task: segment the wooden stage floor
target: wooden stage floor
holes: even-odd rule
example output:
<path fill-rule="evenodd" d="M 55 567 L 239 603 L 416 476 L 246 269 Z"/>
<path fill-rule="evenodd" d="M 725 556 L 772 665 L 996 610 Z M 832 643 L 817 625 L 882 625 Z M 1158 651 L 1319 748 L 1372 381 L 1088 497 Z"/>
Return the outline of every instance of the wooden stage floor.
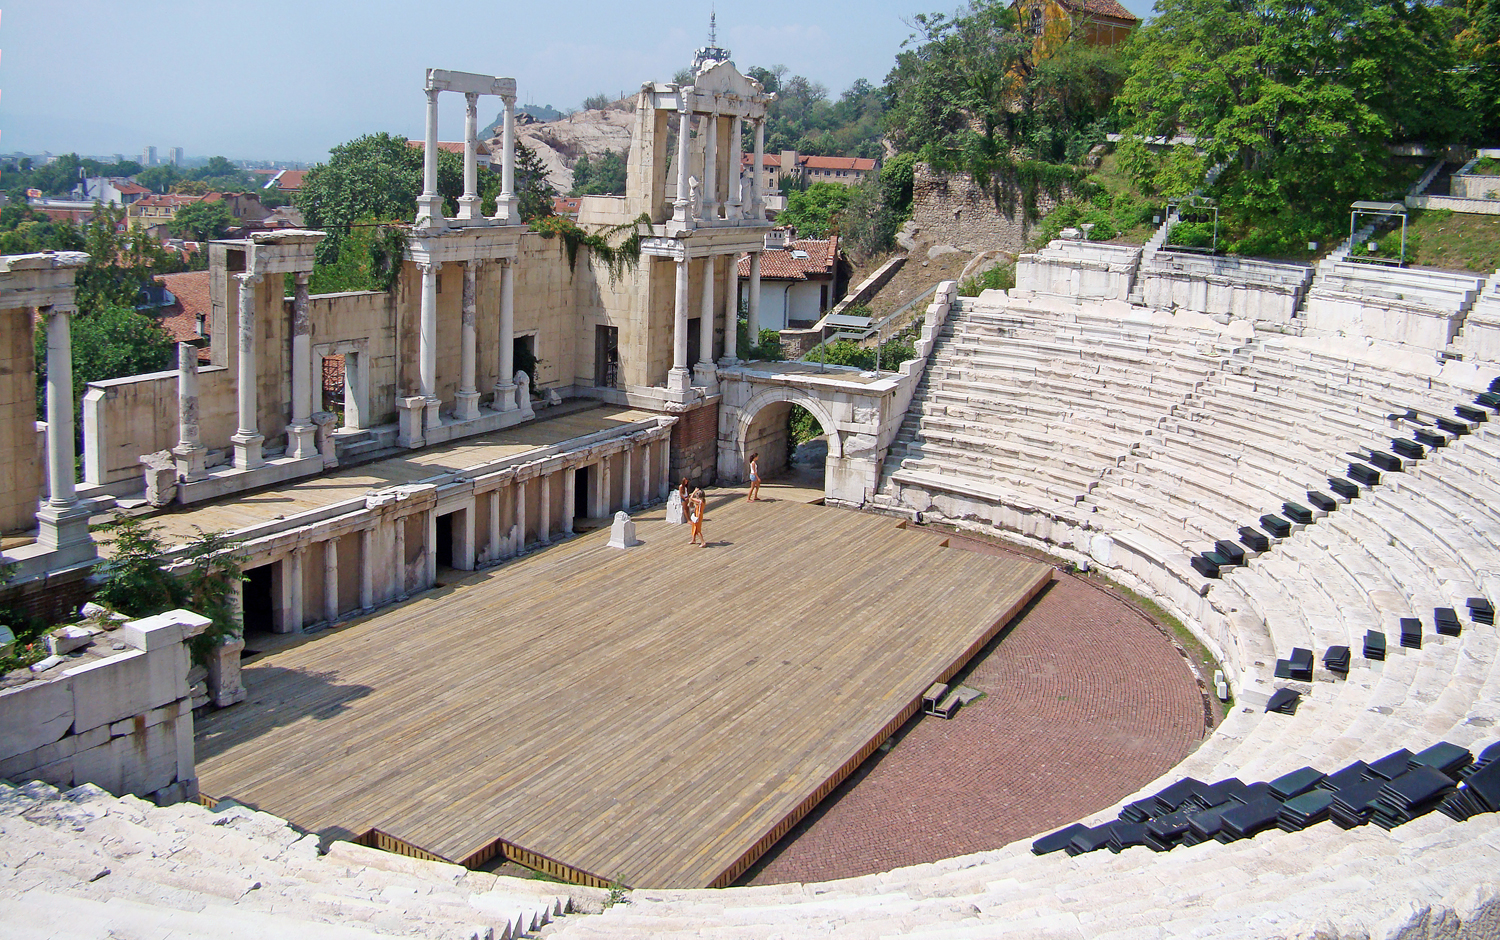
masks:
<path fill-rule="evenodd" d="M 750 505 L 735 489 L 711 493 L 706 548 L 689 547 L 687 526 L 667 526 L 660 508 L 635 517 L 642 545 L 629 550 L 607 548 L 608 530 L 592 532 L 491 570 L 469 574 L 410 602 L 261 657 L 246 666 L 247 702 L 212 714 L 198 725 L 198 772 L 203 793 L 240 800 L 312 830 L 356 838 L 375 828 L 445 859 L 476 864 L 496 850 L 571 878 L 641 887 L 698 887 L 728 883 L 770 846 L 910 715 L 930 683 L 953 674 L 1051 579 L 1048 566 L 950 548 L 931 533 L 902 529 L 890 518 L 808 505 L 791 494 Z"/>

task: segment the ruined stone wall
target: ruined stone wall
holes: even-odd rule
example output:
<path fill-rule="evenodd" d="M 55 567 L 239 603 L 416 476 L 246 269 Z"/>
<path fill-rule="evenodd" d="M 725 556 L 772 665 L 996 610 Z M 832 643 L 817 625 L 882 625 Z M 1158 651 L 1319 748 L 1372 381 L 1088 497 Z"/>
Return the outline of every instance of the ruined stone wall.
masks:
<path fill-rule="evenodd" d="M 951 245 L 965 251 L 1002 250 L 1019 254 L 1025 247 L 1032 227 L 1023 221 L 1023 199 L 1018 191 L 1012 199 L 1001 198 L 998 206 L 994 188 L 980 188 L 968 173 L 948 173 L 933 171 L 928 165 L 919 163 L 915 168 L 912 217 L 906 230 L 915 240 L 938 245 Z M 1042 191 L 1037 198 L 1038 215 L 1043 215 L 1055 207 L 1057 200 Z"/>
<path fill-rule="evenodd" d="M 38 454 L 36 422 L 36 378 L 31 313 L 29 309 L 0 311 L 0 466 L 6 467 L 7 483 L 0 491 L 0 532 L 16 532 L 34 528 L 42 469 Z"/>
<path fill-rule="evenodd" d="M 89 383 L 82 404 L 84 482 L 102 486 L 141 479 L 140 456 L 172 448 L 178 442 L 178 378 L 175 370 Z M 229 437 L 237 429 L 237 407 L 235 390 L 229 369 L 205 365 L 199 372 L 200 433 L 203 444 L 213 451 L 227 451 L 230 447 Z M 218 462 L 211 452 L 210 463 Z"/>
<path fill-rule="evenodd" d="M 692 486 L 710 486 L 716 481 L 719 410 L 719 403 L 715 401 L 682 414 L 671 432 L 671 479 L 674 483 L 686 477 Z"/>

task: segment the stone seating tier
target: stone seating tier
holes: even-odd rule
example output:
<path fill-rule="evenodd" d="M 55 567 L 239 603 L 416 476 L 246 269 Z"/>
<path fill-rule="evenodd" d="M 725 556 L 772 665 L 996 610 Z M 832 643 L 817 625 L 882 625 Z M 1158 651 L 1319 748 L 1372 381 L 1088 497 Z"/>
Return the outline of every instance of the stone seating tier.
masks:
<path fill-rule="evenodd" d="M 133 797 L 117 798 L 89 784 L 64 792 L 35 781 L 17 788 L 0 782 L 0 921 L 7 936 L 246 938 L 280 937 L 365 938 L 385 936 L 518 937 L 540 929 L 571 910 L 601 910 L 607 891 L 502 877 L 388 853 L 335 841 L 321 854 L 317 836 L 301 834 L 276 818 L 226 801 L 214 812 L 190 803 L 161 808 Z"/>

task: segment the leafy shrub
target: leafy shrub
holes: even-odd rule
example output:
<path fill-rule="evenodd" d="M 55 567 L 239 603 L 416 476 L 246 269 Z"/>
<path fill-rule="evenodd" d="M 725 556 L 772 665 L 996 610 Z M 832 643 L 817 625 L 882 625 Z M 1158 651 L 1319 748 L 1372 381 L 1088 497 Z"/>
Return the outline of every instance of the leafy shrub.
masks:
<path fill-rule="evenodd" d="M 960 296 L 971 297 L 977 296 L 985 290 L 1009 290 L 1015 286 L 1015 267 L 1013 263 L 992 266 L 977 275 L 964 280 L 958 287 Z"/>

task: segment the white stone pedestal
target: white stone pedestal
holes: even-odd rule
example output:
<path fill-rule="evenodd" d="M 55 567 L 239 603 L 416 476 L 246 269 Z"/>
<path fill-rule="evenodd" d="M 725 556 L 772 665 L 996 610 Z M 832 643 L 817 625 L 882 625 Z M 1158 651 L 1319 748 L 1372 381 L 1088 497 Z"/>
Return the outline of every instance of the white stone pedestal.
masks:
<path fill-rule="evenodd" d="M 480 416 L 479 403 L 480 396 L 477 392 L 458 392 L 455 396 L 455 402 L 454 419 L 461 421 L 467 421 L 476 419 Z"/>
<path fill-rule="evenodd" d="M 615 514 L 611 531 L 611 536 L 608 546 L 614 548 L 630 548 L 640 544 L 635 535 L 635 526 L 627 513 L 620 511 Z"/>
<path fill-rule="evenodd" d="M 674 489 L 668 497 L 666 513 L 666 522 L 670 525 L 680 525 L 685 523 L 684 508 L 680 493 Z"/>
<path fill-rule="evenodd" d="M 421 396 L 411 396 L 398 399 L 397 403 L 399 424 L 398 441 L 402 447 L 416 448 L 424 445 L 423 423 L 427 400 Z"/>

